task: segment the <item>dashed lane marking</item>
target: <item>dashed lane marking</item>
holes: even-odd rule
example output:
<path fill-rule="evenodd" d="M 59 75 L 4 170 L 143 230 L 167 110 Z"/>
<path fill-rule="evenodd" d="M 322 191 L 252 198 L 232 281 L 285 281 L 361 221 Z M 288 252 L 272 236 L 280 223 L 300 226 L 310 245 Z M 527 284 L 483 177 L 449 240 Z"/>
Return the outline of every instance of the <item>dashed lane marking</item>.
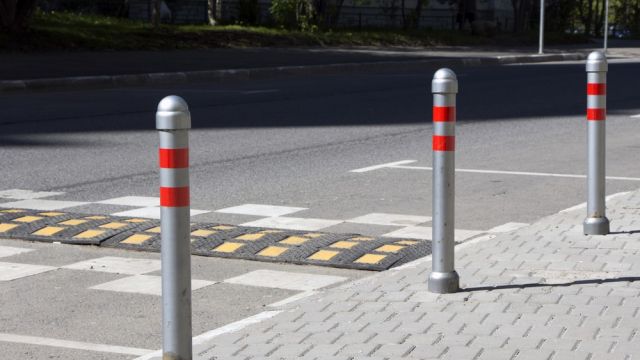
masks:
<path fill-rule="evenodd" d="M 545 173 L 541 172 L 506 171 L 500 170 L 476 169 L 467 169 L 457 168 L 455 172 L 466 173 L 491 174 L 526 176 L 548 177 L 567 178 L 578 178 L 582 179 L 586 178 L 586 175 L 576 174 Z M 350 172 L 362 173 L 387 168 L 396 169 L 415 170 L 432 171 L 433 167 L 415 166 L 407 166 L 406 164 L 417 162 L 417 160 L 405 160 L 397 162 L 378 165 L 354 170 Z M 635 181 L 640 181 L 640 178 L 632 177 L 607 176 L 606 180 Z"/>
<path fill-rule="evenodd" d="M 4 342 L 15 343 L 63 348 L 79 350 L 84 350 L 98 352 L 112 353 L 138 356 L 147 354 L 153 350 L 130 347 L 109 345 L 74 341 L 41 337 L 29 336 L 4 333 L 0 333 L 0 341 Z"/>
<path fill-rule="evenodd" d="M 271 270 L 257 270 L 236 277 L 224 280 L 225 283 L 253 286 L 274 288 L 290 290 L 310 291 L 320 289 L 349 279 L 345 277 L 328 275 L 322 275 L 303 273 L 287 272 Z"/>
<path fill-rule="evenodd" d="M 97 290 L 119 292 L 133 293 L 160 296 L 162 295 L 162 280 L 160 276 L 146 275 L 135 275 L 119 279 L 90 287 L 90 289 Z M 214 284 L 217 282 L 202 280 L 191 279 L 191 290 L 194 291 Z"/>
<path fill-rule="evenodd" d="M 212 347 L 206 346 L 206 343 L 218 336 L 239 331 L 251 325 L 259 323 L 275 316 L 281 313 L 281 310 L 274 310 L 270 311 L 265 311 L 258 314 L 221 327 L 201 334 L 192 338 L 192 345 L 194 349 L 194 356 L 201 358 L 216 358 L 215 350 L 209 353 L 212 349 Z M 162 350 L 158 350 L 146 354 L 133 360 L 162 360 Z"/>

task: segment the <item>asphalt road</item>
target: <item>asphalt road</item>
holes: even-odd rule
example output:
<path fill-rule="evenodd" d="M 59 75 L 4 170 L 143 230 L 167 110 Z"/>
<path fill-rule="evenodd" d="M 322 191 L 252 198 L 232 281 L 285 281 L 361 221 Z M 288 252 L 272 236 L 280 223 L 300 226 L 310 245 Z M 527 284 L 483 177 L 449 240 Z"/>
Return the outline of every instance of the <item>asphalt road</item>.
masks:
<path fill-rule="evenodd" d="M 203 86 L 128 89 L 6 95 L 0 101 L 4 113 L 0 121 L 0 155 L 3 161 L 0 189 L 18 188 L 66 192 L 64 200 L 95 201 L 126 195 L 157 196 L 156 134 L 154 127 L 154 110 L 158 101 L 167 94 L 180 94 L 191 104 L 193 122 L 191 138 L 193 208 L 212 210 L 249 203 L 309 207 L 295 216 L 343 220 L 373 212 L 430 215 L 431 174 L 427 171 L 385 169 L 358 174 L 350 170 L 413 158 L 418 166 L 430 166 L 430 70 L 422 74 L 390 74 L 311 77 Z M 570 174 L 585 174 L 584 69 L 580 63 L 458 69 L 460 92 L 458 100 L 457 166 L 461 168 Z M 460 173 L 457 179 L 457 228 L 484 230 L 508 222 L 529 222 L 584 201 L 584 179 Z M 609 176 L 640 177 L 639 169 L 630 165 L 636 157 L 638 120 L 629 117 L 640 112 L 640 103 L 632 79 L 640 75 L 640 67 L 637 63 L 611 64 L 609 80 L 609 106 L 607 167 Z M 193 217 L 197 220 L 241 222 L 256 218 L 212 213 Z M 607 194 L 637 188 L 636 181 L 608 181 Z M 369 227 L 353 229 L 376 235 L 388 229 Z M 353 230 L 340 224 L 336 230 Z"/>
<path fill-rule="evenodd" d="M 65 192 L 50 199 L 94 202 L 124 196 L 158 196 L 157 145 L 154 117 L 156 104 L 164 95 L 179 94 L 189 102 L 192 112 L 191 155 L 192 208 L 213 210 L 250 203 L 309 208 L 294 216 L 325 219 L 347 219 L 372 213 L 431 216 L 431 172 L 423 169 L 385 168 L 360 173 L 352 170 L 403 160 L 417 160 L 408 166 L 425 167 L 431 166 L 430 81 L 434 68 L 419 74 L 405 72 L 363 75 L 322 76 L 209 85 L 12 94 L 0 97 L 0 190 L 19 189 Z M 458 100 L 457 167 L 467 169 L 584 175 L 585 171 L 585 76 L 583 64 L 550 64 L 456 69 L 461 86 Z M 111 275 L 91 273 L 91 278 L 63 269 L 19 281 L 0 283 L 3 295 L 0 332 L 149 349 L 159 348 L 159 297 L 146 297 L 147 303 L 137 303 L 140 298 L 87 293 L 87 288 L 116 279 Z M 486 230 L 508 222 L 528 223 L 585 201 L 585 179 L 481 172 L 456 174 L 457 229 Z M 261 312 L 266 305 L 298 293 L 273 287 L 236 288 L 223 282 L 228 278 L 261 269 L 338 276 L 351 279 L 369 275 L 364 272 L 204 258 L 195 259 L 194 278 L 225 283 L 198 291 L 194 335 Z M 638 140 L 640 103 L 633 79 L 640 78 L 640 63 L 626 61 L 609 65 L 607 175 L 640 179 L 640 168 L 633 165 L 640 152 Z M 156 258 L 155 254 L 2 241 L 3 246 L 37 248 L 32 252 L 1 260 L 56 266 L 102 256 Z M 15 358 L 36 359 L 48 354 L 67 359 L 84 359 L 88 352 L 5 342 L 0 343 L 0 351 Z M 341 223 L 323 230 L 381 235 L 397 227 Z M 242 223 L 259 217 L 212 212 L 192 217 L 196 221 Z M 640 183 L 635 179 L 607 181 L 607 194 L 636 189 Z M 115 206 L 89 204 L 68 210 L 91 212 L 112 212 Z M 105 353 L 104 359 L 128 359 L 134 356 Z M 71 290 L 62 293 L 50 290 L 67 286 Z"/>

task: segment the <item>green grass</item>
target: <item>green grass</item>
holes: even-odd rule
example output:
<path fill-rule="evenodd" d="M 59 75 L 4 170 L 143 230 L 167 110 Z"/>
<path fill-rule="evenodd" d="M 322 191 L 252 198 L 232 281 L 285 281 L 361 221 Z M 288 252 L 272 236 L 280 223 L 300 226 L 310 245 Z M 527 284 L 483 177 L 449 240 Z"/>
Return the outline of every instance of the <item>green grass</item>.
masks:
<path fill-rule="evenodd" d="M 419 47 L 464 45 L 491 46 L 535 45 L 537 40 L 536 34 L 525 34 L 517 37 L 510 34 L 504 34 L 491 37 L 483 37 L 455 31 L 431 30 L 345 29 L 310 32 L 304 32 L 265 27 L 229 25 L 225 26 L 193 25 L 163 25 L 155 30 L 150 24 L 125 19 L 67 13 L 45 13 L 39 12 L 33 17 L 29 30 L 21 34 L 0 34 L 0 50 L 29 52 L 38 51 L 71 50 L 152 50 L 279 46 L 283 47 L 306 46 L 414 46 Z M 578 36 L 557 36 L 549 35 L 546 43 L 551 44 L 561 42 L 581 42 L 585 40 Z"/>

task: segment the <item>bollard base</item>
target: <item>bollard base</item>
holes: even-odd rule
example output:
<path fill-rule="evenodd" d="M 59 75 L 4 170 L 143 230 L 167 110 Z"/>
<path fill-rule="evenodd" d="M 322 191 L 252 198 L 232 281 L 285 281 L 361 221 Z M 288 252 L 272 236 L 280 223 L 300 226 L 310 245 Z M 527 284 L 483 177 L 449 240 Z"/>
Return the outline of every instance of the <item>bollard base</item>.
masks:
<path fill-rule="evenodd" d="M 450 272 L 432 272 L 429 277 L 428 282 L 428 289 L 430 292 L 442 294 L 451 293 L 456 293 L 459 289 L 459 275 L 454 271 Z"/>
<path fill-rule="evenodd" d="M 610 231 L 610 224 L 609 220 L 605 217 L 589 217 L 584 220 L 583 226 L 584 234 L 587 235 L 607 235 Z"/>

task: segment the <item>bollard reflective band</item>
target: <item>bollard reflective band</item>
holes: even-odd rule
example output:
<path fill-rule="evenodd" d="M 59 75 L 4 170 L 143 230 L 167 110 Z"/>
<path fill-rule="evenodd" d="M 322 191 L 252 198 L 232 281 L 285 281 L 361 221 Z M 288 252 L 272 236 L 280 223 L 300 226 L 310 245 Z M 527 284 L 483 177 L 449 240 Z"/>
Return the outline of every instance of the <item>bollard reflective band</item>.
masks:
<path fill-rule="evenodd" d="M 448 122 L 455 121 L 456 117 L 456 111 L 455 107 L 449 106 L 433 106 L 433 122 Z"/>
<path fill-rule="evenodd" d="M 606 120 L 606 109 L 591 108 L 587 108 L 587 120 L 590 121 L 602 121 Z"/>
<path fill-rule="evenodd" d="M 602 83 L 588 83 L 587 86 L 587 95 L 606 95 L 606 84 Z"/>
<path fill-rule="evenodd" d="M 160 187 L 160 205 L 166 207 L 185 207 L 190 205 L 189 187 Z"/>
<path fill-rule="evenodd" d="M 189 164 L 189 152 L 188 148 L 173 149 L 159 148 L 159 162 L 160 168 L 188 168 Z"/>
<path fill-rule="evenodd" d="M 433 151 L 455 151 L 455 136 L 449 136 L 433 135 L 432 138 Z"/>

